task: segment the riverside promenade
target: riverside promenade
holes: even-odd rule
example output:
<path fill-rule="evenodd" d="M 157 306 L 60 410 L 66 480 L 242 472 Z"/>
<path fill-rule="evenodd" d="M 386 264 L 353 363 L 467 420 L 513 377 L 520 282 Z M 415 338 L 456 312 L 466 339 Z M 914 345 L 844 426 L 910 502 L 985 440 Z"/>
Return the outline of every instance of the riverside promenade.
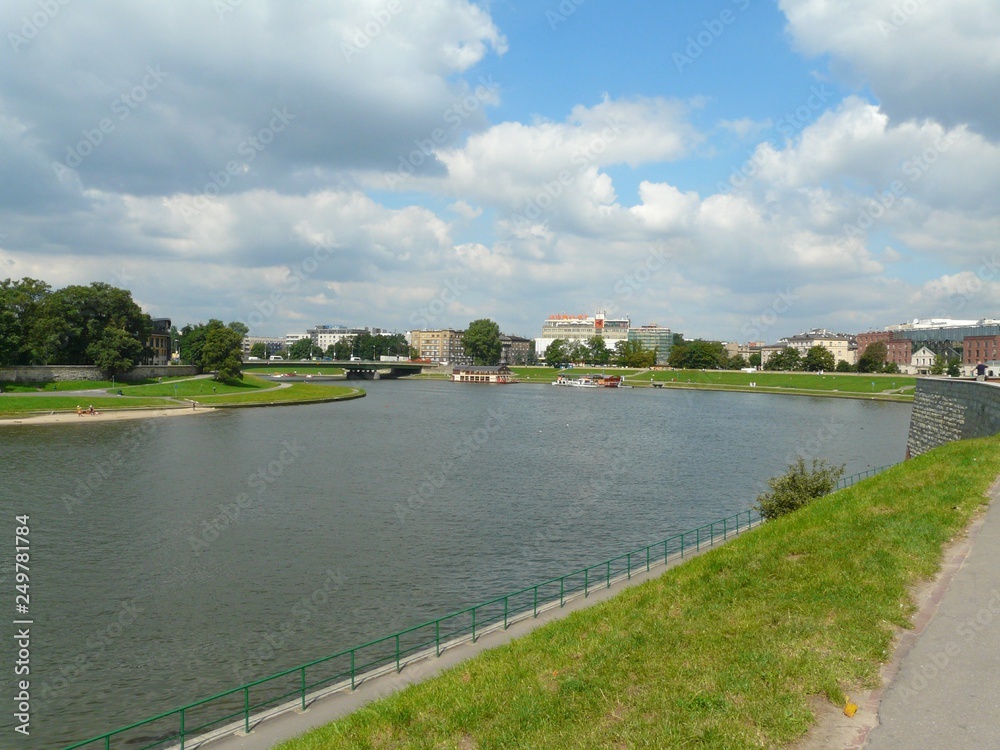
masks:
<path fill-rule="evenodd" d="M 938 582 L 928 592 L 914 623 L 915 629 L 903 635 L 895 656 L 886 669 L 887 686 L 874 692 L 862 706 L 859 715 L 866 724 L 845 747 L 869 750 L 953 750 L 959 748 L 1000 747 L 1000 724 L 995 720 L 1000 710 L 1000 478 L 990 489 L 991 504 L 984 516 L 974 523 L 967 538 L 951 549 Z"/>

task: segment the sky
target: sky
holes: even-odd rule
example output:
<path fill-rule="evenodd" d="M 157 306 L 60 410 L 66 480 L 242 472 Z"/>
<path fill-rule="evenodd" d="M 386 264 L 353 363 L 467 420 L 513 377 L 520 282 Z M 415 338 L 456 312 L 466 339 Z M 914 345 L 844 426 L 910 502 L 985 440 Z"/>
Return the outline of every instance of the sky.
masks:
<path fill-rule="evenodd" d="M 852 334 L 918 318 L 1000 319 L 1000 4 L 993 0 L 564 0 L 472 2 L 465 0 L 8 0 L 0 11 L 0 278 L 37 278 L 57 287 L 101 281 L 129 289 L 145 311 L 181 326 L 214 318 L 247 323 L 253 336 L 283 335 L 320 324 L 379 327 L 394 331 L 465 326 L 476 318 L 493 318 L 506 333 L 535 337 L 551 314 L 627 315 L 635 326 L 656 323 L 689 337 L 766 342 L 816 327 Z"/>

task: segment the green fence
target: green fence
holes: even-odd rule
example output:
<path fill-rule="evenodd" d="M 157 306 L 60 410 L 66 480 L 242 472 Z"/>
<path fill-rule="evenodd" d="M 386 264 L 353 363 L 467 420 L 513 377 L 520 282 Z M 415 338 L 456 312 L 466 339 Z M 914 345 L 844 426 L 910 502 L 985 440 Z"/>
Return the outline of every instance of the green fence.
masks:
<path fill-rule="evenodd" d="M 178 744 L 182 750 L 186 741 L 238 722 L 249 732 L 257 714 L 295 700 L 304 711 L 313 692 L 326 689 L 353 689 L 362 681 L 382 673 L 401 670 L 408 661 L 440 654 L 443 650 L 463 642 L 474 641 L 488 631 L 504 629 L 516 621 L 534 617 L 545 610 L 563 606 L 569 599 L 588 596 L 595 589 L 608 588 L 615 582 L 697 552 L 757 525 L 762 521 L 757 511 L 748 510 L 667 538 L 663 540 L 576 571 L 522 589 L 378 639 L 260 679 L 64 748 L 70 750 L 77 748 L 147 750 Z M 837 489 L 842 489 L 890 467 L 881 467 L 840 479 Z"/>

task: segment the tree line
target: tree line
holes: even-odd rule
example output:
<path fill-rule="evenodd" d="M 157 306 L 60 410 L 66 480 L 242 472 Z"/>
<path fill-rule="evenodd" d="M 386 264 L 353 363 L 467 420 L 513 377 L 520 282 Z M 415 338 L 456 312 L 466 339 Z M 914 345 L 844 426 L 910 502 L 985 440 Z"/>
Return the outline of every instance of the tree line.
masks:
<path fill-rule="evenodd" d="M 151 354 L 147 346 L 152 329 L 151 319 L 133 300 L 130 292 L 101 282 L 94 282 L 87 286 L 72 285 L 56 290 L 43 281 L 25 277 L 16 281 L 9 278 L 0 281 L 0 366 L 33 365 L 94 365 L 110 375 L 129 371 Z"/>

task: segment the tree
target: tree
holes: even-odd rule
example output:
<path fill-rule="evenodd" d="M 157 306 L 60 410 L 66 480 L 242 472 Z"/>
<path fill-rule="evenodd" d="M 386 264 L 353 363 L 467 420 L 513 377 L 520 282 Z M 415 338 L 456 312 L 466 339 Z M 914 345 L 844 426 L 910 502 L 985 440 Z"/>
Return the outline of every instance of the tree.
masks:
<path fill-rule="evenodd" d="M 51 293 L 50 287 L 43 282 L 29 278 L 24 278 L 16 282 L 8 278 L 0 282 L 0 366 L 5 366 L 34 363 L 36 344 L 33 340 L 32 329 L 38 314 L 38 308 L 44 298 Z"/>
<path fill-rule="evenodd" d="M 145 348 L 133 335 L 121 328 L 113 327 L 107 327 L 99 339 L 91 343 L 87 349 L 87 354 L 91 361 L 106 374 L 112 376 L 132 370 L 141 358 Z"/>
<path fill-rule="evenodd" d="M 569 351 L 569 359 L 574 363 L 588 362 L 589 357 L 589 347 L 584 343 L 576 340 Z"/>
<path fill-rule="evenodd" d="M 729 358 L 726 365 L 727 369 L 732 370 L 739 370 L 748 367 L 747 360 L 740 354 L 736 354 Z"/>
<path fill-rule="evenodd" d="M 569 362 L 569 353 L 566 347 L 567 342 L 562 339 L 554 339 L 549 345 L 545 353 L 545 359 L 546 363 L 553 366 L 557 366 Z"/>
<path fill-rule="evenodd" d="M 803 458 L 799 457 L 789 468 L 787 474 L 767 480 L 771 491 L 758 495 L 755 507 L 765 520 L 772 520 L 793 511 L 830 492 L 835 488 L 844 471 L 844 466 L 830 466 L 824 461 L 813 459 L 811 469 L 807 469 Z"/>
<path fill-rule="evenodd" d="M 205 335 L 204 344 L 201 350 L 201 366 L 203 370 L 216 372 L 216 379 L 221 380 L 229 380 L 242 379 L 241 365 L 242 343 L 243 336 L 229 327 L 222 326 L 218 321 L 213 321 L 219 325 L 210 327 Z"/>
<path fill-rule="evenodd" d="M 930 369 L 930 375 L 942 375 L 945 373 L 948 363 L 945 357 L 940 354 L 935 355 L 933 363 Z"/>
<path fill-rule="evenodd" d="M 760 367 L 761 361 L 761 355 L 759 351 L 750 354 L 748 361 L 749 366 L 754 367 Z"/>
<path fill-rule="evenodd" d="M 634 340 L 632 341 L 617 341 L 615 349 L 615 363 L 621 367 L 640 368 L 648 368 L 656 364 L 656 350 L 647 350 L 641 341 Z"/>
<path fill-rule="evenodd" d="M 898 364 L 894 362 L 891 362 L 884 365 L 882 372 L 888 374 L 899 374 L 900 370 Z"/>
<path fill-rule="evenodd" d="M 312 353 L 313 345 L 311 338 L 303 338 L 293 343 L 289 348 L 289 354 L 291 359 L 298 360 L 309 359 Z"/>
<path fill-rule="evenodd" d="M 670 366 L 681 369 L 723 369 L 727 367 L 728 357 L 721 342 L 697 339 L 693 341 L 685 341 L 672 347 L 668 362 Z"/>
<path fill-rule="evenodd" d="M 612 353 L 608 348 L 602 336 L 595 336 L 587 341 L 588 353 L 587 361 L 596 365 L 605 365 L 609 364 Z"/>
<path fill-rule="evenodd" d="M 787 347 L 771 355 L 765 365 L 765 370 L 797 371 L 801 369 L 801 358 L 798 350 L 792 347 Z"/>
<path fill-rule="evenodd" d="M 857 365 L 857 371 L 861 373 L 873 373 L 881 371 L 885 364 L 888 356 L 887 347 L 884 342 L 878 341 L 868 345 L 858 360 Z"/>
<path fill-rule="evenodd" d="M 238 321 L 233 321 L 228 324 L 229 328 L 234 331 L 240 335 L 241 339 L 247 336 L 250 330 L 249 326 L 242 322 Z"/>
<path fill-rule="evenodd" d="M 267 357 L 267 348 L 265 343 L 261 342 L 256 342 L 251 347 L 250 352 L 250 356 L 263 359 Z"/>
<path fill-rule="evenodd" d="M 844 360 L 839 360 L 836 367 L 836 372 L 841 373 L 845 373 L 854 372 L 856 368 Z"/>
<path fill-rule="evenodd" d="M 499 363 L 502 352 L 499 324 L 489 319 L 479 319 L 470 323 L 462 338 L 463 347 L 467 356 L 472 358 L 475 365 L 495 366 Z"/>
<path fill-rule="evenodd" d="M 960 360 L 956 359 L 951 359 L 948 364 L 946 372 L 949 377 L 959 377 L 961 373 L 960 370 Z"/>
<path fill-rule="evenodd" d="M 810 372 L 829 371 L 834 370 L 835 366 L 835 359 L 833 353 L 828 349 L 821 345 L 817 345 L 810 348 L 803 359 L 802 364 L 802 369 Z"/>

